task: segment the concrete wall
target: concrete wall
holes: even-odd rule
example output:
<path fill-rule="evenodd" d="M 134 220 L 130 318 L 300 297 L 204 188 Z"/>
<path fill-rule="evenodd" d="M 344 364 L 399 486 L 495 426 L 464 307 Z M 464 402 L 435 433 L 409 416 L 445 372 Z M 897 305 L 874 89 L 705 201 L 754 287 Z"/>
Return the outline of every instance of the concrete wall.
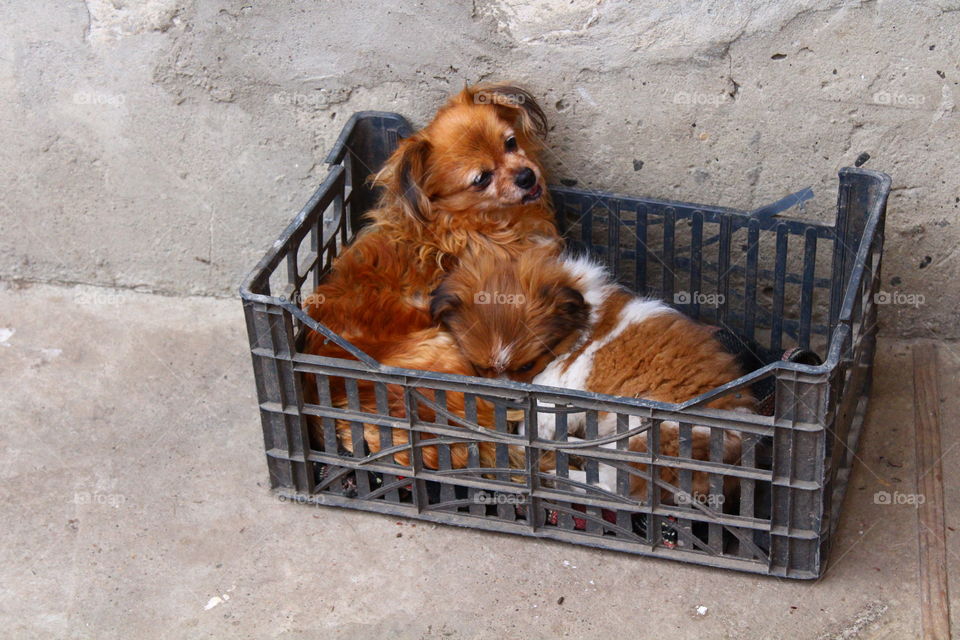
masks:
<path fill-rule="evenodd" d="M 884 287 L 923 304 L 893 304 L 882 309 L 885 333 L 960 337 L 956 250 L 960 238 L 957 151 L 960 140 L 960 1 L 815 2 L 807 0 L 741 2 L 636 2 L 593 0 L 416 2 L 384 1 L 253 2 L 170 0 L 101 0 L 45 2 L 7 0 L 0 5 L 0 278 L 100 284 L 186 294 L 229 295 L 326 172 L 321 160 L 350 113 L 366 108 L 399 111 L 421 126 L 450 91 L 480 80 L 514 80 L 540 96 L 554 126 L 548 163 L 556 178 L 574 179 L 581 186 L 751 208 L 811 184 L 818 196 L 810 216 L 828 216 L 835 200 L 836 171 L 865 151 L 872 156 L 867 166 L 889 172 L 896 182 L 889 209 Z"/>

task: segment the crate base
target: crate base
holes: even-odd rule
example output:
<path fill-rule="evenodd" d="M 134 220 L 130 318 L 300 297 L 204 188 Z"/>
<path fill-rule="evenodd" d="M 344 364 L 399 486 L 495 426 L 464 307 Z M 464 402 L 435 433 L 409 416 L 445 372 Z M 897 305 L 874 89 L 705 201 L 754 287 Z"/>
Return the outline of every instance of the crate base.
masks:
<path fill-rule="evenodd" d="M 282 488 L 271 490 L 280 500 L 307 505 L 346 508 L 486 531 L 560 541 L 600 549 L 611 550 L 640 556 L 690 562 L 691 550 L 677 550 L 664 547 L 640 547 L 634 543 L 618 542 L 614 539 L 600 543 L 570 532 L 545 527 L 534 530 L 527 524 L 493 521 L 477 516 L 426 511 L 418 512 L 415 506 L 350 498 L 328 493 L 310 495 Z M 794 571 L 787 574 L 773 571 L 765 564 L 732 558 L 720 557 L 697 553 L 696 564 L 757 574 L 800 579 L 817 579 L 819 575 L 812 572 Z"/>

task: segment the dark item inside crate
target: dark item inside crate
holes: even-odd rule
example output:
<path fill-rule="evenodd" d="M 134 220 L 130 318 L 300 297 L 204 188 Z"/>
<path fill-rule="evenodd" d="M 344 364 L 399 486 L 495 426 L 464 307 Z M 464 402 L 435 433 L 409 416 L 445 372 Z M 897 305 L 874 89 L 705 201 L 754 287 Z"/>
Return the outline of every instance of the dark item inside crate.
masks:
<path fill-rule="evenodd" d="M 299 305 L 323 277 L 342 247 L 350 241 L 379 195 L 365 182 L 411 129 L 401 115 L 365 111 L 352 116 L 327 159 L 330 169 L 323 183 L 241 286 L 256 380 L 271 486 L 285 498 L 567 542 L 779 576 L 814 579 L 824 572 L 866 407 L 874 352 L 884 217 L 890 179 L 882 173 L 849 167 L 840 171 L 836 215 L 830 222 L 804 218 L 788 206 L 811 197 L 806 190 L 754 212 L 558 187 L 551 189 L 560 227 L 568 238 L 608 265 L 616 279 L 639 293 L 663 299 L 685 313 L 753 346 L 740 355 L 761 367 L 717 390 L 677 405 L 517 383 L 383 367 L 307 316 Z M 506 420 L 507 411 L 521 411 L 529 427 L 537 412 L 561 404 L 560 415 L 585 414 L 588 440 L 595 436 L 598 412 L 615 412 L 624 435 L 631 418 L 645 420 L 652 440 L 663 420 L 679 422 L 680 457 L 672 458 L 565 442 L 565 417 L 558 418 L 559 442 L 517 435 Z M 362 382 L 402 389 L 408 407 L 430 406 L 437 418 L 428 424 L 413 409 L 407 417 L 361 412 L 353 397 L 346 408 L 304 401 L 305 373 L 319 381 L 345 380 L 348 392 Z M 337 419 L 409 431 L 410 465 L 396 464 L 388 448 L 370 456 L 361 446 L 351 454 L 330 441 L 311 442 L 308 420 L 331 428 Z M 742 433 L 744 454 L 738 465 L 725 464 L 716 449 L 708 461 L 694 460 L 689 451 L 693 425 L 710 427 L 711 441 L 721 442 L 725 429 Z M 474 448 L 481 441 L 494 442 L 502 453 L 495 469 L 452 469 L 443 449 L 460 442 Z M 688 496 L 694 471 L 709 472 L 712 498 L 722 498 L 723 478 L 736 479 L 737 498 L 721 504 L 664 502 L 658 489 Z M 724 412 L 703 407 L 714 396 L 746 388 L 767 391 L 769 415 Z M 601 463 L 617 468 L 618 493 L 578 489 L 565 480 L 572 463 L 593 476 Z M 629 462 L 643 462 L 647 479 L 658 480 L 659 467 L 679 469 L 676 487 L 649 482 L 645 499 L 626 496 Z M 356 360 L 322 358 L 301 352 L 307 331 L 318 331 L 354 353 Z M 493 430 L 472 423 L 477 398 L 496 406 Z M 465 417 L 444 412 L 445 394 L 463 392 L 468 400 Z M 440 469 L 423 468 L 422 445 L 438 446 Z M 544 452 L 557 454 L 556 476 L 535 471 Z M 508 468 L 506 448 L 521 447 L 525 468 Z M 784 352 L 803 355 L 782 360 Z M 808 354 L 824 356 L 821 365 Z"/>

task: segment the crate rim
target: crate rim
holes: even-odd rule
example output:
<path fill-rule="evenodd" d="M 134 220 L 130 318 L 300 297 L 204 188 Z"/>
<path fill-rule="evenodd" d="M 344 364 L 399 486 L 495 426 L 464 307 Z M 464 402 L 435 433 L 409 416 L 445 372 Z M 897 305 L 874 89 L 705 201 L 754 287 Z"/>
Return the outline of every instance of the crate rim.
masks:
<path fill-rule="evenodd" d="M 338 165 L 343 159 L 348 148 L 348 142 L 353 131 L 360 122 L 369 119 L 377 118 L 394 121 L 402 138 L 412 135 L 413 129 L 408 120 L 401 114 L 394 112 L 371 110 L 366 110 L 353 113 L 342 129 L 330 151 L 324 159 L 324 163 L 330 166 Z"/>

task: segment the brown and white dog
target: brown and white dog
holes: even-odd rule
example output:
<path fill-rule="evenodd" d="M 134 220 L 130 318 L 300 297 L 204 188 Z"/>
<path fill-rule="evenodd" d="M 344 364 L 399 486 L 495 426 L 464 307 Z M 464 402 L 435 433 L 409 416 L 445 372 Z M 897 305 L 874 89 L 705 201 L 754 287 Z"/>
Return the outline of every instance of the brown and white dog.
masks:
<path fill-rule="evenodd" d="M 372 182 L 384 189 L 379 207 L 368 214 L 369 223 L 344 250 L 305 307 L 311 316 L 384 365 L 452 373 L 469 373 L 473 370 L 447 335 L 438 329 L 429 312 L 429 293 L 462 258 L 473 255 L 508 260 L 536 246 L 553 253 L 561 250 L 539 154 L 547 126 L 545 114 L 530 94 L 516 87 L 497 85 L 466 88 L 447 102 L 427 127 L 402 141 Z M 312 331 L 306 342 L 306 353 L 329 357 L 352 358 L 344 349 Z M 360 383 L 361 410 L 376 413 L 372 383 Z M 344 383 L 335 379 L 331 381 L 331 400 L 335 406 L 347 406 Z M 389 389 L 391 414 L 402 417 L 404 409 L 400 389 Z M 366 439 L 370 451 L 380 450 L 378 428 L 366 425 Z M 348 423 L 337 423 L 342 446 L 354 450 Z M 450 409 L 462 415 L 462 394 L 448 394 Z M 425 466 L 436 468 L 436 449 L 425 448 Z M 307 381 L 307 402 L 317 401 L 312 376 Z M 466 465 L 465 451 L 454 450 L 454 466 Z M 393 445 L 406 443 L 406 432 L 395 430 Z M 405 453 L 395 457 L 401 464 L 409 464 Z M 420 417 L 431 420 L 432 411 Z"/>
<path fill-rule="evenodd" d="M 462 262 L 434 293 L 431 306 L 435 319 L 448 329 L 478 375 L 629 397 L 639 397 L 670 403 L 683 402 L 742 376 L 740 365 L 713 337 L 710 329 L 657 300 L 640 298 L 612 281 L 602 266 L 585 257 L 562 256 L 533 250 L 507 262 L 485 257 Z M 737 392 L 713 399 L 706 407 L 752 412 L 755 400 L 748 392 Z M 661 455 L 679 456 L 679 424 L 666 420 L 658 426 Z M 705 427 L 693 427 L 693 458 L 709 461 L 710 429 Z M 735 465 L 740 457 L 740 433 L 725 431 L 723 461 Z M 554 439 L 555 413 L 541 411 L 538 415 L 538 438 Z M 600 412 L 597 436 L 602 437 L 616 433 L 616 415 Z M 616 472 L 610 465 L 600 465 L 600 486 L 614 492 Z M 567 425 L 571 434 L 583 436 L 585 412 L 570 414 Z M 693 477 L 694 494 L 709 493 L 708 475 L 696 471 Z M 630 450 L 647 451 L 647 433 L 629 439 Z M 646 481 L 631 474 L 631 493 L 646 496 Z M 664 467 L 661 480 L 676 485 L 677 471 Z M 629 420 L 630 429 L 641 425 L 638 418 Z M 584 479 L 582 473 L 571 472 L 571 478 Z M 663 501 L 671 501 L 673 496 L 664 491 Z"/>

